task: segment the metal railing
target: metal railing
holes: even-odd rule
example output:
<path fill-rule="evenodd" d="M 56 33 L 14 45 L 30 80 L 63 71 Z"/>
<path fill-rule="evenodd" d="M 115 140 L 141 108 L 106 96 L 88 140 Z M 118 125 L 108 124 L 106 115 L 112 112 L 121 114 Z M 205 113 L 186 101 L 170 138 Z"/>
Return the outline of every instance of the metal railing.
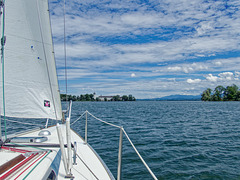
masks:
<path fill-rule="evenodd" d="M 135 151 L 138 156 L 153 178 L 153 179 L 157 180 L 156 176 L 154 174 L 142 157 L 134 145 L 126 132 L 123 127 L 119 126 L 113 124 L 100 119 L 96 117 L 92 114 L 86 110 L 79 118 L 72 123 L 70 124 L 72 125 L 76 123 L 79 120 L 85 115 L 86 120 L 85 121 L 85 143 L 87 143 L 87 132 L 88 128 L 87 124 L 88 120 L 88 114 L 95 119 L 101 122 L 109 125 L 120 129 L 119 142 L 118 162 L 117 180 L 119 180 L 121 179 L 122 161 L 122 149 L 123 133 L 124 133 L 126 137 Z"/>

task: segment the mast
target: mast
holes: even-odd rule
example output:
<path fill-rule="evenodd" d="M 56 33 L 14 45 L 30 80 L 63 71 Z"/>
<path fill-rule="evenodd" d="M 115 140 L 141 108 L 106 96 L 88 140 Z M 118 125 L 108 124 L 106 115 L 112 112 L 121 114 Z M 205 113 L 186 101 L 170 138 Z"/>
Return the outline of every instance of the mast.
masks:
<path fill-rule="evenodd" d="M 66 85 L 65 83 L 66 89 L 66 106 L 67 104 L 67 99 L 68 101 L 67 94 L 67 61 L 66 46 L 66 1 L 64 0 L 64 52 L 65 66 L 65 79 Z"/>
<path fill-rule="evenodd" d="M 0 25 L 1 23 L 2 9 L 3 5 L 3 1 L 1 0 L 0 3 Z M 2 127 L 1 129 L 2 123 L 2 119 L 0 116 L 0 142 L 2 139 Z M 1 63 L 2 61 L 2 55 L 1 57 Z M 1 110 L 1 107 L 0 109 Z M 0 113 L 1 115 L 1 112 Z"/>

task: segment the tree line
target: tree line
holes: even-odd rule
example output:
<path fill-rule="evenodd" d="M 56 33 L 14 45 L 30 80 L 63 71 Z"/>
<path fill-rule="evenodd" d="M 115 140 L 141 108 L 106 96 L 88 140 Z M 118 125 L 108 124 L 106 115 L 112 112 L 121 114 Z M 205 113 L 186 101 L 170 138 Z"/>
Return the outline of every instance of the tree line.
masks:
<path fill-rule="evenodd" d="M 70 101 L 70 100 L 75 101 L 94 101 L 94 95 L 92 94 L 78 95 L 79 96 L 73 95 L 67 95 L 67 96 L 66 98 L 66 94 L 60 94 L 61 100 L 62 101 L 67 101 L 65 100 Z"/>
<path fill-rule="evenodd" d="M 233 84 L 233 85 L 225 87 L 224 87 L 220 85 L 218 86 L 213 90 L 209 88 L 206 89 L 201 95 L 201 100 L 204 101 L 240 101 L 240 93 L 239 89 L 237 85 Z"/>
<path fill-rule="evenodd" d="M 81 95 L 75 96 L 77 95 L 67 95 L 67 96 L 66 98 L 66 94 L 60 94 L 61 101 L 67 101 L 65 100 L 70 101 L 70 100 L 74 101 L 109 101 L 107 98 L 106 97 L 102 100 L 98 97 L 94 98 L 94 94 L 89 94 Z M 132 101 L 136 101 L 136 98 L 134 96 L 130 95 L 126 96 L 128 95 L 123 95 L 122 97 L 119 95 L 115 95 L 117 96 L 112 96 L 111 100 L 110 101 Z"/>
<path fill-rule="evenodd" d="M 113 96 L 112 100 L 115 101 L 136 101 L 136 98 L 130 94 L 131 95 L 126 96 L 128 95 L 123 95 L 121 98 L 120 95 Z M 95 98 L 98 99 L 98 98 L 99 97 Z M 106 100 L 105 98 L 104 100 Z"/>

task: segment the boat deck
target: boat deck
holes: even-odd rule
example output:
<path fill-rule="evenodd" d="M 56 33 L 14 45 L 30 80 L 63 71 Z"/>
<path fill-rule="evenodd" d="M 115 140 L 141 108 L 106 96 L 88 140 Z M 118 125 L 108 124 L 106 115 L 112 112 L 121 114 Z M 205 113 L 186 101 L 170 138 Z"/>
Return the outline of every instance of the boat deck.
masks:
<path fill-rule="evenodd" d="M 66 179 L 66 174 L 63 161 L 61 157 L 61 151 L 59 147 L 58 135 L 57 134 L 56 126 L 54 126 L 46 129 L 52 134 L 47 136 L 48 140 L 44 142 L 38 143 L 18 143 L 10 145 L 17 147 L 11 147 L 14 148 L 10 150 L 6 149 L 10 147 L 9 142 L 5 147 L 1 149 L 0 154 L 0 167 L 6 165 L 6 163 L 19 156 L 22 155 L 26 156 L 24 160 L 21 161 L 12 167 L 1 174 L 0 175 L 0 179 L 5 179 L 3 178 L 7 173 L 11 174 L 6 179 L 45 179 L 50 178 L 56 174 L 58 180 Z M 101 179 L 105 180 L 114 178 L 104 163 L 94 150 L 87 144 L 83 140 L 78 134 L 71 130 L 71 141 L 72 143 L 76 142 L 77 146 L 77 154 L 76 165 L 72 166 L 71 172 L 74 179 Z M 17 137 L 39 137 L 38 134 L 41 130 L 37 130 L 31 132 L 22 134 Z M 66 126 L 61 124 L 60 128 L 64 137 L 64 144 L 66 144 Z M 54 170 L 55 174 L 51 174 L 52 170 Z M 19 147 L 19 145 L 24 145 L 23 147 Z M 28 147 L 30 146 L 38 146 L 36 147 Z M 66 152 L 67 155 L 67 148 L 65 148 Z M 31 152 L 25 152 L 25 150 L 29 151 Z M 22 152 L 16 152 L 22 150 Z M 19 167 L 16 169 L 17 166 L 21 166 Z M 24 161 L 28 161 L 24 163 Z M 11 173 L 9 172 L 14 171 Z"/>

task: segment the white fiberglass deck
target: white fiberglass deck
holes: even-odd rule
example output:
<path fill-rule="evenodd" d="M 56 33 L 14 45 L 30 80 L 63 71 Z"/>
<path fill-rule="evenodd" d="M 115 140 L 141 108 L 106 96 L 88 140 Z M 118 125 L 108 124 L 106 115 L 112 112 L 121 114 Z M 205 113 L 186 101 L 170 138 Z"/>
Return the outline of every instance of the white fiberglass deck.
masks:
<path fill-rule="evenodd" d="M 55 145 L 59 144 L 57 133 L 56 126 L 54 126 L 46 129 L 52 134 L 48 136 L 48 140 L 42 143 L 32 143 L 34 144 L 38 144 L 41 149 L 45 149 L 52 150 L 49 154 L 45 153 L 41 153 L 26 164 L 11 175 L 9 179 L 35 179 L 35 180 L 44 178 L 46 179 L 50 173 L 53 168 L 58 169 L 58 167 L 54 167 L 53 161 L 56 161 L 58 155 L 60 157 L 60 147 L 51 147 L 51 145 Z M 73 165 L 71 172 L 73 176 L 74 176 L 76 180 L 87 179 L 100 179 L 105 180 L 110 179 L 114 179 L 112 175 L 104 164 L 95 152 L 91 148 L 88 144 L 85 144 L 83 140 L 75 132 L 71 130 L 71 143 L 77 142 L 77 155 L 79 156 L 76 160 L 77 165 Z M 0 152 L 0 158 L 1 160 L 0 165 L 1 165 L 17 156 L 22 153 L 14 152 L 2 149 Z M 64 167 L 63 161 L 61 158 L 58 174 L 58 180 L 65 179 L 66 173 Z M 23 134 L 17 137 L 37 137 L 40 130 L 36 130 L 29 133 Z M 64 144 L 66 144 L 66 139 L 65 137 L 66 133 L 65 128 L 66 130 L 66 125 L 61 125 L 62 133 L 64 137 Z M 19 149 L 32 150 L 34 148 L 27 147 L 15 147 Z M 13 167 L 0 175 L 1 177 L 6 173 L 15 167 Z M 41 147 L 41 145 L 49 145 L 49 147 Z M 66 152 L 67 155 L 67 148 L 65 148 Z M 39 150 L 34 149 L 38 152 Z M 27 142 L 23 144 L 28 144 Z M 54 164 L 59 164 L 58 162 Z"/>

